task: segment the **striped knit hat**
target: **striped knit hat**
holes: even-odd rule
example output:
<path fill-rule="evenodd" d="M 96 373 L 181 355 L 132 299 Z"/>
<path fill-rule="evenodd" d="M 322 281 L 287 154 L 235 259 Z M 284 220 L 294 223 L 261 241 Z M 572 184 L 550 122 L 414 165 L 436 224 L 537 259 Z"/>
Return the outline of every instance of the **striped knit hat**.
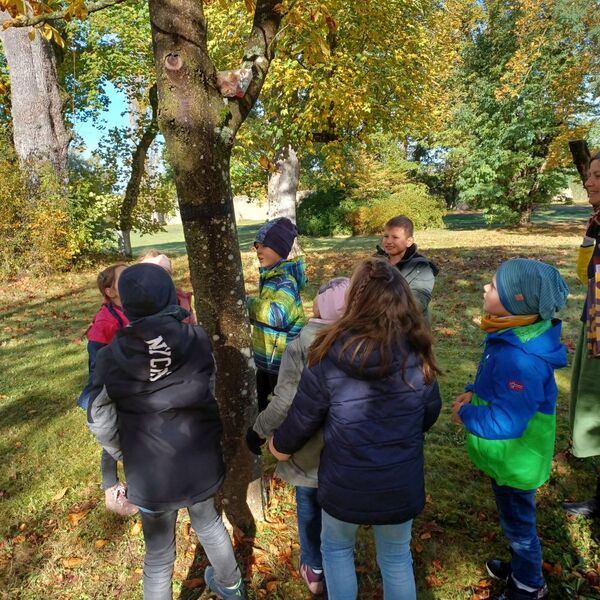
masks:
<path fill-rule="evenodd" d="M 529 259 L 517 258 L 502 263 L 496 273 L 496 285 L 501 303 L 507 311 L 514 315 L 527 315 L 538 314 L 544 319 L 550 319 L 554 317 L 555 313 L 565 306 L 569 291 L 567 286 L 556 268 L 543 262 Z"/>

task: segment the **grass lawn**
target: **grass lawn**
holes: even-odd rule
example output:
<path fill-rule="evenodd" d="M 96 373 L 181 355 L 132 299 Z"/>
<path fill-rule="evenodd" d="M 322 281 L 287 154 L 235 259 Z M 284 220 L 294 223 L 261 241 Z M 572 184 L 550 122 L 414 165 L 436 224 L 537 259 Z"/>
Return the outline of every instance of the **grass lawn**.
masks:
<path fill-rule="evenodd" d="M 3 283 L 0 293 L 0 599 L 37 600 L 43 598 L 66 600 L 140 598 L 143 545 L 138 518 L 125 519 L 105 512 L 99 484 L 99 448 L 86 429 L 84 414 L 74 403 L 87 378 L 87 355 L 82 336 L 100 301 L 94 282 L 95 270 L 37 279 L 25 278 Z M 502 260 L 520 255 L 554 262 L 572 289 L 569 305 L 563 314 L 565 343 L 572 348 L 577 338 L 584 289 L 574 278 L 575 255 L 588 211 L 575 207 L 552 207 L 537 215 L 531 229 L 484 229 L 477 215 L 448 216 L 446 229 L 417 233 L 419 247 L 440 266 L 431 309 L 437 356 L 445 372 L 440 381 L 444 398 L 443 413 L 426 440 L 427 506 L 414 525 L 413 551 L 419 598 L 442 600 L 483 600 L 499 589 L 486 578 L 483 563 L 492 556 L 507 557 L 507 549 L 499 529 L 489 482 L 471 465 L 465 451 L 463 432 L 450 423 L 450 403 L 476 371 L 483 335 L 474 320 L 480 313 L 482 289 Z M 570 368 L 557 372 L 559 391 L 556 456 L 550 481 L 539 491 L 539 526 L 551 599 L 600 598 L 597 523 L 567 518 L 559 506 L 562 499 L 585 499 L 594 489 L 595 467 L 592 461 L 579 461 L 568 457 L 568 397 Z M 273 480 L 268 522 L 259 526 L 256 540 L 238 540 L 250 598 L 298 600 L 311 598 L 297 574 L 298 555 L 292 489 Z M 358 260 L 372 254 L 376 238 L 303 238 L 310 284 L 303 297 L 308 311 L 317 286 L 329 277 L 350 273 Z M 178 526 L 178 555 L 174 576 L 174 597 L 186 600 L 209 597 L 200 578 L 206 560 L 189 529 L 189 518 L 181 513 Z M 171 226 L 161 237 L 132 239 L 136 254 L 155 246 L 174 256 L 175 280 L 185 288 L 190 288 L 181 226 Z M 356 547 L 361 600 L 380 599 L 382 595 L 370 530 L 362 530 Z M 249 293 L 257 288 L 256 264 L 250 247 L 257 224 L 240 226 L 240 242 Z M 265 455 L 265 472 L 272 472 L 273 461 Z"/>

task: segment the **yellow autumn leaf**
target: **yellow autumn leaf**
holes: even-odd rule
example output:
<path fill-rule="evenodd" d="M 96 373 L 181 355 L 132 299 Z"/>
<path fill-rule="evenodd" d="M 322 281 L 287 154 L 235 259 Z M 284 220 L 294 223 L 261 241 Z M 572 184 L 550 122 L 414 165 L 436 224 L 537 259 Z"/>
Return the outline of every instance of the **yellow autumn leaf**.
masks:
<path fill-rule="evenodd" d="M 52 497 L 52 501 L 58 501 L 62 499 L 66 494 L 69 488 L 67 486 L 59 491 Z"/>
<path fill-rule="evenodd" d="M 136 521 L 130 528 L 130 533 L 133 537 L 137 535 L 141 532 L 142 528 L 141 521 L 137 520 Z"/>
<path fill-rule="evenodd" d="M 89 511 L 90 510 L 82 510 L 82 511 L 70 513 L 67 517 L 70 524 L 74 526 L 77 526 L 81 520 L 82 521 L 86 517 Z"/>
<path fill-rule="evenodd" d="M 96 549 L 101 549 L 105 547 L 107 545 L 108 541 L 109 540 L 103 539 L 99 539 L 95 541 L 94 545 Z"/>
<path fill-rule="evenodd" d="M 74 568 L 78 566 L 82 561 L 82 558 L 72 557 L 67 559 L 63 559 L 63 566 L 66 568 Z"/>
<path fill-rule="evenodd" d="M 32 28 L 28 33 L 28 37 L 30 41 L 34 41 L 36 36 L 36 30 Z"/>

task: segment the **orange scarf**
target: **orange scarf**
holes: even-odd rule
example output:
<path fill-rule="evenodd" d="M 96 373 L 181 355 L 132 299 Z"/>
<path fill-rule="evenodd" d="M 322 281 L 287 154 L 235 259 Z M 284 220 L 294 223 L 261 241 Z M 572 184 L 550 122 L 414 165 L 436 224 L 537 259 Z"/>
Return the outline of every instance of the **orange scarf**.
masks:
<path fill-rule="evenodd" d="M 481 321 L 480 328 L 488 333 L 499 331 L 505 329 L 524 326 L 532 324 L 539 320 L 539 315 L 519 315 L 499 316 L 488 314 L 484 314 Z"/>

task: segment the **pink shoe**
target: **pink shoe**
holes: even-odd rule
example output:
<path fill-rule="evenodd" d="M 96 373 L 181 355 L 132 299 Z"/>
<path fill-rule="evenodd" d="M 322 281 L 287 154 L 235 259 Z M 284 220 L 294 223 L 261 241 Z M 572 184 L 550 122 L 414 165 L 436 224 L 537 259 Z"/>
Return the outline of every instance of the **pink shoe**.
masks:
<path fill-rule="evenodd" d="M 301 563 L 300 566 L 300 574 L 302 578 L 306 584 L 309 590 L 312 594 L 319 595 L 323 593 L 323 586 L 324 576 L 323 572 L 317 573 L 309 566 L 305 564 Z"/>
<path fill-rule="evenodd" d="M 120 482 L 105 490 L 105 503 L 107 510 L 123 516 L 132 516 L 138 512 L 138 507 L 130 503 L 127 499 L 126 487 Z"/>

